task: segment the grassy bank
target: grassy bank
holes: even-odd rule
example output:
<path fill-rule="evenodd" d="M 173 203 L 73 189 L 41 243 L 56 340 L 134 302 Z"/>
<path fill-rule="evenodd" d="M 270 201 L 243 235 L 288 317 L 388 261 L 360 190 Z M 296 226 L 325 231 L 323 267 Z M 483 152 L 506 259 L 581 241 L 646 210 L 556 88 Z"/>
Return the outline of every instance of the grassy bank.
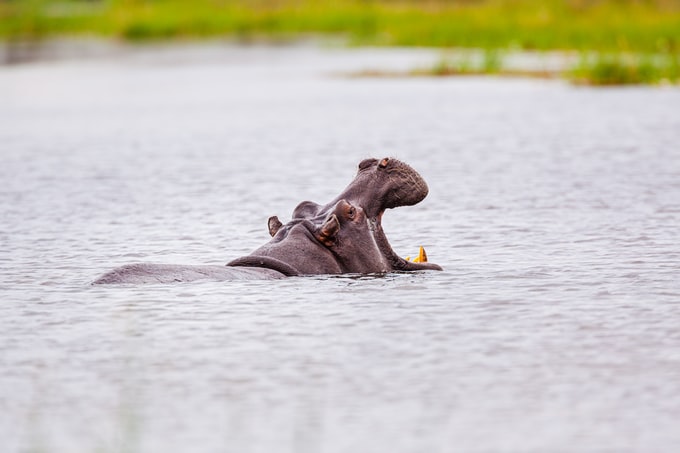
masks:
<path fill-rule="evenodd" d="M 510 50 L 559 50 L 578 51 L 586 55 L 580 64 L 569 72 L 571 79 L 594 83 L 657 83 L 664 80 L 677 81 L 677 63 L 680 52 L 680 0 L 345 0 L 195 0 L 191 1 L 169 0 L 0 0 L 0 40 L 34 40 L 52 37 L 81 35 L 107 37 L 132 41 L 163 39 L 188 39 L 223 36 L 246 40 L 254 38 L 280 39 L 297 37 L 302 34 L 341 35 L 355 45 L 419 46 L 487 49 L 489 55 Z M 507 73 L 499 63 L 490 60 L 484 69 L 462 68 L 445 62 L 431 70 L 441 75 L 459 73 Z"/>
<path fill-rule="evenodd" d="M 350 77 L 422 77 L 475 76 L 486 75 L 548 79 L 564 79 L 576 84 L 601 86 L 614 85 L 647 84 L 651 85 L 680 83 L 680 54 L 604 54 L 595 52 L 583 53 L 577 63 L 566 63 L 558 67 L 546 68 L 540 61 L 540 57 L 534 56 L 534 63 L 520 67 L 505 64 L 505 58 L 510 55 L 496 50 L 486 50 L 480 55 L 473 55 L 464 51 L 457 51 L 456 55 L 443 58 L 430 67 L 415 68 L 409 71 L 385 71 L 378 69 L 368 69 L 349 74 Z"/>
<path fill-rule="evenodd" d="M 336 1 L 330 0 L 191 0 L 87 0 L 73 1 L 16 0 L 0 2 L 0 36 L 7 38 L 38 38 L 47 36 L 83 34 L 121 38 L 130 40 L 204 37 L 228 35 L 245 38 L 262 35 L 274 38 L 302 33 L 345 34 L 353 43 L 382 45 L 529 49 L 534 50 L 563 49 L 652 52 L 677 48 L 680 44 L 680 0 L 544 0 L 431 0 L 427 1 L 391 0 Z"/>

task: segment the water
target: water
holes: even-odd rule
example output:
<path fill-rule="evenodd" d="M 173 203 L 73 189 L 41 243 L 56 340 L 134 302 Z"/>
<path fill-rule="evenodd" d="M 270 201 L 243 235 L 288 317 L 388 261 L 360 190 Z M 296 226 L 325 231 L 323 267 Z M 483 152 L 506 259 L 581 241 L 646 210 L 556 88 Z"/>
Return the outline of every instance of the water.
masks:
<path fill-rule="evenodd" d="M 425 79 L 349 79 L 337 74 L 369 67 L 408 67 L 429 58 L 426 51 L 346 51 L 299 47 L 287 48 L 209 46 L 132 52 L 100 59 L 47 62 L 0 68 L 0 207 L 0 435 L 2 452 L 449 452 L 672 451 L 680 448 L 680 177 L 680 90 L 673 88 L 576 88 L 560 82 L 485 78 Z M 268 240 L 266 219 L 275 213 L 285 221 L 299 200 L 329 201 L 352 179 L 359 160 L 392 155 L 413 165 L 430 184 L 430 195 L 419 205 L 386 212 L 383 225 L 397 253 L 414 256 L 420 244 L 446 271 L 376 277 L 315 277 L 256 282 L 209 282 L 129 287 L 92 287 L 88 283 L 107 270 L 129 262 L 219 264 L 248 253 Z"/>

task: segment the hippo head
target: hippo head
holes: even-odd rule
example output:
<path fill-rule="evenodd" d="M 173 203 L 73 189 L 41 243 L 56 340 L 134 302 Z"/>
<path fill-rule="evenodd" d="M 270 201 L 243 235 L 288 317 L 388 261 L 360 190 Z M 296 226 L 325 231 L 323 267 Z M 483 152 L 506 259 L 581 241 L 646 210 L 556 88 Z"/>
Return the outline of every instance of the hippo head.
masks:
<path fill-rule="evenodd" d="M 359 206 L 355 206 L 343 199 L 337 202 L 317 231 L 317 238 L 334 254 L 344 273 L 386 273 L 390 268 L 375 240 L 372 231 L 372 225 L 365 213 L 364 209 Z"/>
<path fill-rule="evenodd" d="M 411 167 L 405 163 L 393 158 L 386 157 L 380 160 L 376 159 L 366 159 L 360 162 L 356 176 L 350 183 L 336 198 L 326 205 L 322 205 L 309 201 L 302 202 L 293 211 L 292 219 L 305 219 L 317 224 L 323 222 L 334 207 L 341 200 L 345 200 L 355 206 L 362 208 L 369 222 L 371 234 L 383 257 L 389 264 L 390 270 L 406 271 L 430 269 L 435 270 L 441 270 L 441 266 L 431 263 L 416 263 L 404 260 L 395 253 L 386 237 L 381 224 L 382 216 L 386 209 L 417 204 L 427 196 L 429 189 L 423 178 Z"/>
<path fill-rule="evenodd" d="M 343 199 L 336 202 L 320 222 L 314 222 L 308 219 L 295 219 L 284 225 L 275 217 L 269 218 L 269 229 L 273 237 L 271 241 L 249 255 L 230 262 L 230 266 L 266 267 L 277 270 L 287 275 L 334 274 L 345 273 L 382 273 L 392 270 L 376 242 L 371 229 L 372 225 L 362 208 L 354 205 Z"/>

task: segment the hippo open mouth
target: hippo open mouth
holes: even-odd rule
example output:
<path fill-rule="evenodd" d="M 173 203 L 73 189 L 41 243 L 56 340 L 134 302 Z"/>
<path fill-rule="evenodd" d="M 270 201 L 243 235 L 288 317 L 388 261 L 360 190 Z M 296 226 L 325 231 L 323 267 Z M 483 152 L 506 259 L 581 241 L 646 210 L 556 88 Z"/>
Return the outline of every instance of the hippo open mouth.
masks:
<path fill-rule="evenodd" d="M 406 163 L 393 158 L 386 157 L 380 160 L 372 158 L 361 161 L 358 166 L 358 171 L 355 177 L 345 189 L 333 200 L 326 205 L 322 205 L 309 201 L 302 202 L 293 210 L 292 219 L 306 219 L 318 224 L 324 219 L 330 209 L 340 200 L 345 200 L 363 209 L 370 223 L 374 238 L 384 257 L 389 263 L 392 270 L 402 271 L 425 270 L 442 270 L 439 265 L 432 263 L 407 261 L 396 254 L 392 248 L 385 234 L 381 224 L 382 216 L 386 209 L 414 205 L 423 200 L 429 194 L 429 189 L 425 181 L 419 173 Z M 272 223 L 278 222 L 277 217 L 271 217 L 270 222 L 270 232 Z"/>
<path fill-rule="evenodd" d="M 439 265 L 432 263 L 407 261 L 396 254 L 389 243 L 381 225 L 382 216 L 385 210 L 402 206 L 411 206 L 420 202 L 429 194 L 429 189 L 424 179 L 410 166 L 396 159 L 386 157 L 379 161 L 370 158 L 359 163 L 359 171 L 356 177 L 345 190 L 358 193 L 354 198 L 346 197 L 368 210 L 373 226 L 374 236 L 378 246 L 394 270 L 408 271 L 413 270 L 443 270 Z M 422 259 L 425 252 L 421 252 Z M 370 197 L 373 191 L 375 196 Z"/>

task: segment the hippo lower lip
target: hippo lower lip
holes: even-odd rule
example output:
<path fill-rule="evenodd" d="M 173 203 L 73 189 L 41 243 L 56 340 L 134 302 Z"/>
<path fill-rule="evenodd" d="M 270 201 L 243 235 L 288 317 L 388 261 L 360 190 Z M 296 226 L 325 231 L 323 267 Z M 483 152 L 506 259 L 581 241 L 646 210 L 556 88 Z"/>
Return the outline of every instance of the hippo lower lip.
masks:
<path fill-rule="evenodd" d="M 374 232 L 374 237 L 379 248 L 385 257 L 390 263 L 393 270 L 398 271 L 436 270 L 442 270 L 441 266 L 434 263 L 408 261 L 397 254 L 392 248 L 385 234 L 381 224 L 382 214 L 381 212 L 372 223 L 372 229 Z"/>

